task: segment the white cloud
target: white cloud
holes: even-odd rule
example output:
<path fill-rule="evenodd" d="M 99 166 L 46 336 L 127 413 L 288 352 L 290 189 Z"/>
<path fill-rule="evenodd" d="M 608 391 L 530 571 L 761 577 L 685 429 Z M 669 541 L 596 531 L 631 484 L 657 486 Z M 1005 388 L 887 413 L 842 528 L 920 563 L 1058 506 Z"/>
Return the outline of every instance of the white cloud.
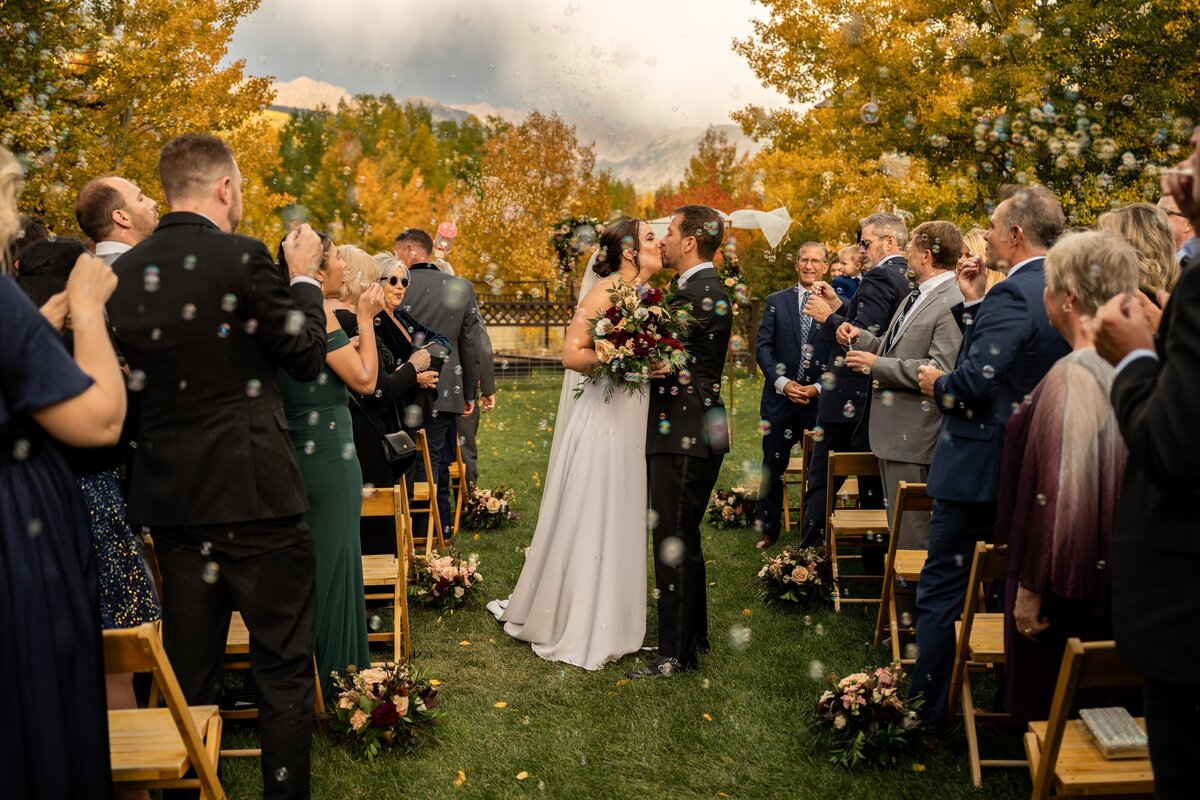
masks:
<path fill-rule="evenodd" d="M 732 38 L 751 34 L 751 19 L 762 11 L 749 0 L 525 0 L 345 0 L 336 6 L 328 0 L 264 0 L 258 11 L 239 25 L 230 50 L 231 57 L 246 59 L 252 74 L 271 74 L 284 81 L 303 75 L 339 85 L 351 91 L 426 96 L 448 103 L 484 102 L 526 110 L 534 108 L 628 125 L 700 125 L 729 122 L 728 113 L 750 103 L 782 104 L 780 95 L 762 87 L 744 60 L 730 49 Z"/>

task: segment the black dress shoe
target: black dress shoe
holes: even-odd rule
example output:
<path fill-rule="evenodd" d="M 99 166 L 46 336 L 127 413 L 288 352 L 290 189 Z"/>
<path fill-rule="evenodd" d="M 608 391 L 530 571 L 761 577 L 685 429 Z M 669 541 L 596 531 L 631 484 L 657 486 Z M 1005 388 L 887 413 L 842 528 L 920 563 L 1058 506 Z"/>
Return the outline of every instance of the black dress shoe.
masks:
<path fill-rule="evenodd" d="M 767 549 L 774 546 L 776 540 L 764 533 L 760 537 L 756 544 L 757 549 Z"/>
<path fill-rule="evenodd" d="M 648 662 L 640 668 L 628 674 L 628 678 L 632 679 L 651 678 L 667 678 L 685 670 L 684 666 L 676 659 L 672 657 L 661 657 L 655 660 Z"/>

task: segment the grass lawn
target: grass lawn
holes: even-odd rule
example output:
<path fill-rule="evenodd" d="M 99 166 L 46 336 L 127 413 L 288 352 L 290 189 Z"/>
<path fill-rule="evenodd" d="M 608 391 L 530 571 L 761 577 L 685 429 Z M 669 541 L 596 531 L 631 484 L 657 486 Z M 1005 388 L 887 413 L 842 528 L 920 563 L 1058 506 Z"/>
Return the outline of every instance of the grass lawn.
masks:
<path fill-rule="evenodd" d="M 714 798 L 1014 798 L 1028 795 L 1030 782 L 1024 770 L 986 770 L 982 793 L 970 786 L 964 737 L 961 733 L 933 747 L 921 746 L 913 760 L 891 769 L 851 773 L 827 763 L 807 729 L 808 713 L 825 685 L 813 676 L 825 670 L 841 675 L 888 662 L 888 653 L 869 644 L 875 608 L 851 607 L 840 615 L 763 607 L 747 584 L 760 563 L 752 531 L 704 530 L 704 546 L 709 565 L 709 616 L 713 648 L 698 671 L 664 681 L 618 683 L 641 659 L 632 656 L 595 674 L 536 658 L 527 645 L 506 637 L 485 609 L 470 609 L 439 619 L 431 611 L 413 610 L 414 659 L 443 683 L 442 701 L 447 714 L 438 724 L 439 741 L 412 755 L 390 753 L 374 764 L 362 763 L 318 733 L 313 740 L 313 796 L 320 798 L 548 797 L 561 798 Z M 480 434 L 481 484 L 514 486 L 521 519 L 503 530 L 460 536 L 459 550 L 478 552 L 490 597 L 505 597 L 514 585 L 535 525 L 561 377 L 550 375 L 502 382 L 496 410 L 486 416 Z M 757 426 L 759 383 L 748 377 L 737 380 L 734 452 L 726 458 L 718 488 L 752 481 L 761 454 Z M 232 798 L 261 797 L 258 760 L 226 759 L 221 764 L 222 781 Z M 226 747 L 254 741 L 253 728 L 227 727 Z M 985 740 L 985 745 L 1016 757 L 1020 743 Z M 648 643 L 654 641 L 654 612 L 650 610 Z M 457 788 L 453 780 L 461 769 L 467 779 Z"/>

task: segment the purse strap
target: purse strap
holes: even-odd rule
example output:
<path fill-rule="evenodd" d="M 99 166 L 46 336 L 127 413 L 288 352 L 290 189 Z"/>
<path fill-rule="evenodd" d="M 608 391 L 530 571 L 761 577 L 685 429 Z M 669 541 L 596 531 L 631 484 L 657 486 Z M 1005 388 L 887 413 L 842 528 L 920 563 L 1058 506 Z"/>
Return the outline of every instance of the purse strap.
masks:
<path fill-rule="evenodd" d="M 377 432 L 381 437 L 386 438 L 387 434 L 372 418 L 363 406 L 356 396 L 354 392 L 348 390 L 348 395 L 352 401 L 356 404 L 368 422 Z"/>

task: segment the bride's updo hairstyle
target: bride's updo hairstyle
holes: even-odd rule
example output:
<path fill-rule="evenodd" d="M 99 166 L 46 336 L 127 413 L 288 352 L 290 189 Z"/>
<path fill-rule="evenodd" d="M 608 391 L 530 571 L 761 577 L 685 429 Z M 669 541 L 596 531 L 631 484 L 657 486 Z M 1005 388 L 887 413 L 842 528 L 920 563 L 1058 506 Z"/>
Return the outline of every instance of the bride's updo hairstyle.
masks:
<path fill-rule="evenodd" d="M 637 254 L 639 243 L 639 227 L 641 220 L 635 218 L 621 220 L 608 227 L 599 238 L 599 252 L 592 269 L 598 277 L 605 278 L 619 271 L 625 251 L 632 250 L 634 254 L 633 264 L 640 270 Z"/>

